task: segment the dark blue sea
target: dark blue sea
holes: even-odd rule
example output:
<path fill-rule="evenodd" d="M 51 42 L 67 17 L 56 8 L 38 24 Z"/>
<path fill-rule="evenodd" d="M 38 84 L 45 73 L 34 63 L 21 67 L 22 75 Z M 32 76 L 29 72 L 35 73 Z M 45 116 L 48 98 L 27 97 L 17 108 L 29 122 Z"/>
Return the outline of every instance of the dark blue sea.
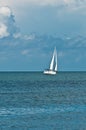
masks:
<path fill-rule="evenodd" d="M 86 130 L 86 72 L 58 72 L 57 75 L 52 76 L 48 75 L 45 75 L 41 72 L 0 72 L 0 130 Z"/>

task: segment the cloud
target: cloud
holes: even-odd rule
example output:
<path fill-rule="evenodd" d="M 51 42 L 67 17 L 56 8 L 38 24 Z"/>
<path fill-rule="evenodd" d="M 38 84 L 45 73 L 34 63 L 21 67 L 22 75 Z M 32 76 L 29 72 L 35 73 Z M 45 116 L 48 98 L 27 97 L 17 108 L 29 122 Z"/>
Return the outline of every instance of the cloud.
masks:
<path fill-rule="evenodd" d="M 2 23 L 0 23 L 0 38 L 6 37 L 10 35 L 9 34 L 7 30 L 7 26 Z"/>
<path fill-rule="evenodd" d="M 14 32 L 13 37 L 16 39 L 21 37 L 21 34 L 18 32 L 19 33 L 15 33 Z"/>
<path fill-rule="evenodd" d="M 27 40 L 31 40 L 35 39 L 35 35 L 33 34 L 29 35 L 24 35 L 24 39 Z"/>
<path fill-rule="evenodd" d="M 22 51 L 21 54 L 24 55 L 28 55 L 29 51 L 30 50 L 26 49 Z"/>
<path fill-rule="evenodd" d="M 77 5 L 86 3 L 86 0 L 21 0 L 23 1 L 19 0 L 14 0 L 16 1 L 9 0 L 5 0 L 7 1 L 0 1 L 1 6 L 2 5 L 3 5 L 7 6 L 5 5 L 13 6 L 14 5 L 15 6 L 28 4 L 29 7 L 29 4 L 38 5 L 52 5 L 56 6 L 65 4 L 70 5 Z M 20 5 L 20 3 L 21 3 L 21 4 Z"/>
<path fill-rule="evenodd" d="M 0 38 L 6 37 L 9 36 L 13 36 L 14 34 L 15 33 L 16 33 L 18 28 L 16 26 L 14 16 L 12 13 L 11 9 L 9 7 L 5 6 L 1 7 L 0 8 Z"/>
<path fill-rule="evenodd" d="M 23 1 L 19 0 L 14 0 L 16 1 L 8 0 L 4 1 L 0 0 L 0 4 L 2 5 L 6 5 L 4 6 L 9 5 L 10 6 L 14 5 L 14 6 L 16 5 L 20 5 L 21 2 L 21 5 L 25 4 L 23 5 L 27 4 L 38 5 L 56 5 L 54 6 L 65 4 L 69 4 L 67 5 L 74 4 L 82 4 L 86 3 L 86 0 L 21 0 Z"/>
<path fill-rule="evenodd" d="M 0 7 L 0 15 L 6 16 L 9 17 L 11 16 L 11 11 L 9 7 Z"/>
<path fill-rule="evenodd" d="M 38 5 L 52 5 L 64 3 L 64 0 L 21 0 L 23 1 L 20 0 L 16 1 L 18 0 L 13 1 L 11 0 L 7 0 L 4 2 L 5 1 L 0 1 L 1 4 L 4 5 L 8 4 L 9 5 L 15 5 L 19 4 L 20 6 L 20 2 L 22 4 L 32 4 L 35 5 L 33 4 Z"/>

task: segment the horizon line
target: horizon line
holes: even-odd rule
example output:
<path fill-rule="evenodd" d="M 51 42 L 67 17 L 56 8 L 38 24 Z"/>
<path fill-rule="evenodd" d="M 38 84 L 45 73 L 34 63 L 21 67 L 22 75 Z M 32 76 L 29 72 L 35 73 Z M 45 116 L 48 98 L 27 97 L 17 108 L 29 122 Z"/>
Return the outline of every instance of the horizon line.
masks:
<path fill-rule="evenodd" d="M 35 71 L 29 70 L 0 70 L 0 74 L 2 72 L 31 72 L 29 73 L 34 72 L 44 72 L 41 70 L 33 70 Z M 57 71 L 57 73 L 62 72 L 86 72 L 86 70 L 66 70 L 62 71 Z"/>

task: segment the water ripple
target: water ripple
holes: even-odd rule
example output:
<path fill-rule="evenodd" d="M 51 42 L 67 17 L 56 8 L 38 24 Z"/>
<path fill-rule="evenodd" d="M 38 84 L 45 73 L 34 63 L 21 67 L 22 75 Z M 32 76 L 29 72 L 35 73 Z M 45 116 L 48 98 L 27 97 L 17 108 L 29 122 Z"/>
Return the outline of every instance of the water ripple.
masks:
<path fill-rule="evenodd" d="M 0 116 L 11 116 L 9 115 L 13 116 L 11 115 L 15 116 L 13 115 L 18 116 L 33 114 L 53 114 L 60 113 L 64 112 L 62 113 L 67 112 L 85 112 L 86 110 L 86 106 L 84 105 L 80 106 L 66 106 L 52 107 L 39 107 L 31 108 L 33 107 L 29 108 L 31 107 L 27 108 L 1 108 L 0 111 Z"/>

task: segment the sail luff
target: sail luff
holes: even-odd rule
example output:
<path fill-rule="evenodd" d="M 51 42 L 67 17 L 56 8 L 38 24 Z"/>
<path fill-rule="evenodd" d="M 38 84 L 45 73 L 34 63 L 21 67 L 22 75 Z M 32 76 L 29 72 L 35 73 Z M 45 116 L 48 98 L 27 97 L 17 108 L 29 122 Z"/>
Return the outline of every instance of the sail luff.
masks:
<path fill-rule="evenodd" d="M 53 70 L 54 65 L 54 61 L 55 51 L 54 51 L 52 59 L 50 65 L 50 70 Z"/>
<path fill-rule="evenodd" d="M 55 47 L 55 71 L 57 71 L 57 52 Z"/>

